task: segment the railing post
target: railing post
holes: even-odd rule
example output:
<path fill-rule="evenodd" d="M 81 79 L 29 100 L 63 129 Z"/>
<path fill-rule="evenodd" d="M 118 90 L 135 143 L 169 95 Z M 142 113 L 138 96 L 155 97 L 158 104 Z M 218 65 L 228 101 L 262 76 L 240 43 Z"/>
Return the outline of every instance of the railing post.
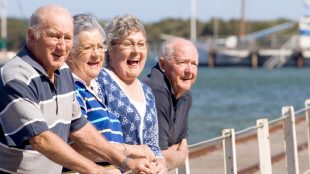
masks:
<path fill-rule="evenodd" d="M 236 156 L 235 141 L 235 133 L 234 129 L 223 129 L 222 134 L 223 138 L 224 137 L 223 141 L 224 159 L 225 174 L 237 174 Z"/>
<path fill-rule="evenodd" d="M 305 106 L 306 110 L 305 114 L 306 120 L 306 129 L 307 133 L 308 147 L 308 157 L 309 169 L 310 167 L 310 99 L 307 99 L 305 102 Z"/>
<path fill-rule="evenodd" d="M 297 149 L 296 131 L 295 124 L 295 119 L 294 108 L 291 106 L 285 106 L 287 107 L 282 107 L 282 116 L 285 117 L 284 122 L 284 131 L 285 141 L 286 155 L 287 169 L 289 174 L 299 174 L 298 152 Z"/>
<path fill-rule="evenodd" d="M 185 160 L 185 163 L 184 164 L 177 168 L 176 169 L 176 173 L 174 174 L 190 174 L 189 162 L 188 155 Z"/>
<path fill-rule="evenodd" d="M 272 174 L 271 156 L 270 149 L 269 129 L 268 119 L 261 119 L 257 120 L 257 133 L 259 150 L 260 168 L 260 173 L 263 174 Z"/>

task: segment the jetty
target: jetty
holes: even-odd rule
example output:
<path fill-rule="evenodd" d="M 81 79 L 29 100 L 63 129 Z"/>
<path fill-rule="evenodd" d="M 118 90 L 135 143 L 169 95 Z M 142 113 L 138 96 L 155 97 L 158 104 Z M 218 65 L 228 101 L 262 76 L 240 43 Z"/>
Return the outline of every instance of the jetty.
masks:
<path fill-rule="evenodd" d="M 277 68 L 285 66 L 302 67 L 306 67 L 310 66 L 310 48 L 306 47 L 306 48 L 300 46 L 301 36 L 299 35 L 294 35 L 292 36 L 282 36 L 284 37 L 270 36 L 270 37 L 258 40 L 254 39 L 250 41 L 245 41 L 241 42 L 236 46 L 230 48 L 227 44 L 217 45 L 212 40 L 206 41 L 197 42 L 196 46 L 201 54 L 200 55 L 200 66 L 206 66 L 211 68 L 215 67 L 232 66 L 242 66 L 255 68 L 262 67 L 270 69 Z M 229 41 L 229 38 L 225 39 Z"/>
<path fill-rule="evenodd" d="M 205 52 L 205 55 L 199 57 L 201 65 L 210 67 L 223 66 L 249 66 L 253 68 L 264 67 L 269 69 L 278 68 L 284 66 L 294 66 L 299 67 L 310 66 L 310 16 L 302 16 L 299 21 L 299 34 L 291 35 L 287 36 L 283 35 L 276 35 L 275 33 L 292 28 L 296 24 L 290 23 L 285 23 L 244 35 L 236 36 L 229 36 L 219 39 L 215 38 L 211 39 L 207 39 L 207 41 L 196 41 L 196 45 L 200 52 Z"/>
<path fill-rule="evenodd" d="M 189 146 L 189 155 L 184 165 L 173 171 L 168 172 L 171 174 L 254 174 L 286 174 L 303 174 L 310 173 L 310 152 L 309 148 L 310 140 L 310 125 L 309 121 L 310 115 L 310 100 L 305 100 L 305 107 L 295 112 L 293 106 L 286 106 L 282 107 L 282 115 L 277 119 L 269 121 L 264 118 L 257 120 L 256 125 L 240 131 L 235 132 L 233 128 L 223 129 L 222 136 L 194 144 Z"/>

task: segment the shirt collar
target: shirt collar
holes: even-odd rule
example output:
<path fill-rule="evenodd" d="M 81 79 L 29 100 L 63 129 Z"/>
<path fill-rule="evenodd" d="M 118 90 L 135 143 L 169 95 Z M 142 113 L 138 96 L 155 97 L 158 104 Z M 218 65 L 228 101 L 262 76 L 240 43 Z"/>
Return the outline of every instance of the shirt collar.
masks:
<path fill-rule="evenodd" d="M 92 79 L 89 88 L 86 84 L 85 81 L 80 78 L 75 74 L 72 72 L 72 74 L 74 78 L 75 82 L 78 82 L 82 84 L 86 89 L 92 93 L 93 93 L 93 95 L 97 96 L 98 92 L 98 84 L 95 79 Z"/>
<path fill-rule="evenodd" d="M 27 47 L 26 44 L 20 52 L 19 52 L 17 56 L 21 57 L 23 60 L 29 64 L 38 71 L 45 76 L 49 78 L 48 74 L 47 73 L 41 64 L 40 64 L 34 59 L 34 55 L 32 53 Z M 55 75 L 59 75 L 60 74 L 59 69 L 57 69 L 54 71 Z"/>

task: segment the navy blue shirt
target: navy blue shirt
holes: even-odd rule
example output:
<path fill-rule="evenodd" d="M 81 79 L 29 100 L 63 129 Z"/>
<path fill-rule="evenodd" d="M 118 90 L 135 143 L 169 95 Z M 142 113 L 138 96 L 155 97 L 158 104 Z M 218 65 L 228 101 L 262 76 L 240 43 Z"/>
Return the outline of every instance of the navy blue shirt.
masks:
<path fill-rule="evenodd" d="M 158 118 L 159 132 L 159 145 L 161 150 L 165 150 L 172 145 L 180 143 L 182 139 L 187 138 L 188 126 L 188 119 L 189 111 L 191 107 L 192 103 L 192 99 L 190 91 L 188 91 L 181 96 L 180 98 L 176 99 L 175 94 L 173 90 L 170 82 L 166 75 L 161 71 L 158 64 L 152 68 L 151 73 L 146 76 L 143 81 L 150 86 L 154 94 L 155 98 Z"/>

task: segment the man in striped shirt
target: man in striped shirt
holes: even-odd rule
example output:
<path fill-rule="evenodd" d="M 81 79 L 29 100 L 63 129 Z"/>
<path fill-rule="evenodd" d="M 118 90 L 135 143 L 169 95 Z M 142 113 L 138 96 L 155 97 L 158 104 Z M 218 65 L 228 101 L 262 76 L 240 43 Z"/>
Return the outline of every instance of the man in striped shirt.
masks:
<path fill-rule="evenodd" d="M 0 173 L 47 174 L 54 174 L 61 173 L 62 166 L 65 166 L 80 173 L 120 173 L 117 169 L 107 169 L 97 165 L 74 150 L 66 143 L 69 136 L 75 141 L 85 148 L 111 163 L 122 168 L 126 168 L 131 169 L 136 172 L 152 173 L 149 161 L 141 159 L 137 160 L 128 158 L 113 148 L 98 132 L 87 120 L 82 117 L 78 102 L 76 100 L 74 90 L 74 81 L 70 71 L 64 64 L 72 46 L 73 28 L 72 17 L 68 11 L 62 7 L 57 5 L 49 5 L 38 8 L 31 17 L 26 46 L 14 58 L 1 68 L 0 75 L 0 93 L 1 97 L 0 104 Z"/>

